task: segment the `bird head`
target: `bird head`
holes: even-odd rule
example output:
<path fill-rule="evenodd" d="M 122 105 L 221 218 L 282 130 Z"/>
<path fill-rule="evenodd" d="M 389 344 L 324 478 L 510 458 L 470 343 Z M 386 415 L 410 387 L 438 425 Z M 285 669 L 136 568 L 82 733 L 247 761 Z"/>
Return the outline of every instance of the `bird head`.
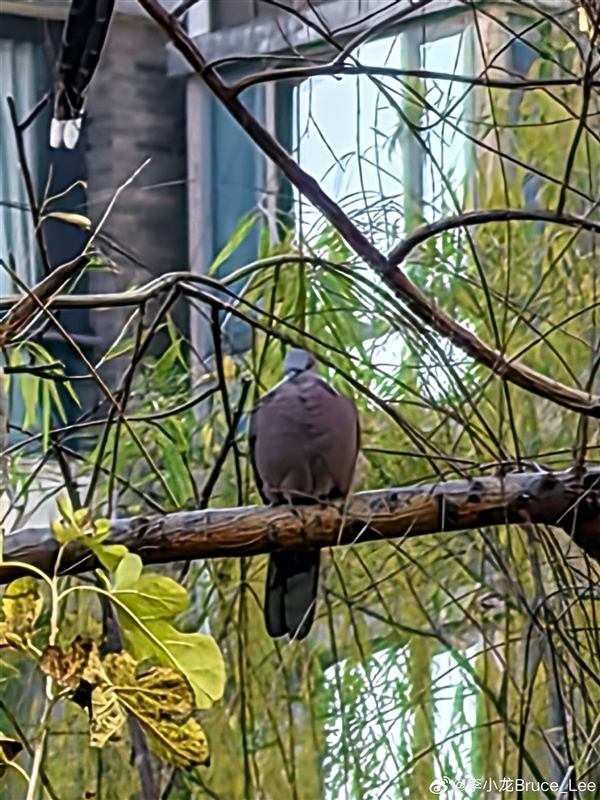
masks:
<path fill-rule="evenodd" d="M 284 369 L 286 377 L 293 377 L 303 372 L 309 371 L 316 366 L 316 362 L 312 355 L 306 351 L 294 348 L 287 351 L 284 361 Z"/>

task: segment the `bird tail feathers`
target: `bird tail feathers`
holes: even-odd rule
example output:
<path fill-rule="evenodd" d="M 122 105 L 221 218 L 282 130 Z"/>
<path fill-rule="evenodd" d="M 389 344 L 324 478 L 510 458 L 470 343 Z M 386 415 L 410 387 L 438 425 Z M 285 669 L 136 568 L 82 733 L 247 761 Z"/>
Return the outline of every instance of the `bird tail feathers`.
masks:
<path fill-rule="evenodd" d="M 320 556 L 320 550 L 303 551 L 271 554 L 269 563 L 264 611 L 266 627 L 269 635 L 275 638 L 288 634 L 292 640 L 300 640 L 306 637 L 312 625 L 315 612 L 318 583 Z"/>

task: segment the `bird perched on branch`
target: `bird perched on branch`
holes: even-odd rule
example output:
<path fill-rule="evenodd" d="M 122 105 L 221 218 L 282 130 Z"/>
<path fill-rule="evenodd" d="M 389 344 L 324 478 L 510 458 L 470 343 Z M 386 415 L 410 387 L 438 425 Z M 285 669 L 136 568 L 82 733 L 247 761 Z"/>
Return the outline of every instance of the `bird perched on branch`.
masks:
<path fill-rule="evenodd" d="M 107 34 L 114 7 L 115 0 L 72 0 L 68 17 L 65 23 L 57 65 L 57 77 L 55 93 L 54 116 L 51 124 L 50 139 L 51 147 L 56 148 L 63 144 L 69 149 L 73 149 L 78 141 L 81 125 L 86 91 L 97 67 Z"/>
<path fill-rule="evenodd" d="M 284 363 L 285 379 L 262 397 L 252 413 L 249 432 L 250 456 L 258 490 L 264 502 L 272 504 L 296 504 L 319 503 L 346 498 L 351 487 L 359 446 L 359 422 L 356 407 L 351 399 L 339 393 L 314 371 L 315 361 L 309 353 L 293 348 L 286 355 Z M 307 549 L 271 554 L 269 563 L 264 611 L 267 631 L 273 638 L 289 634 L 291 639 L 301 640 L 308 634 L 314 617 L 317 593 L 320 551 Z"/>

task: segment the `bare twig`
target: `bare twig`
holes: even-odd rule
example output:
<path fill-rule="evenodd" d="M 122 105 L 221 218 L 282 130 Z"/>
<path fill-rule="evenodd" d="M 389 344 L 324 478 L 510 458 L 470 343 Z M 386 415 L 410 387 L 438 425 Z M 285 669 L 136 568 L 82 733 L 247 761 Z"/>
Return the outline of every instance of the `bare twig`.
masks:
<path fill-rule="evenodd" d="M 26 130 L 35 120 L 51 99 L 51 92 L 47 91 L 42 97 L 26 118 L 18 126 L 21 132 Z"/>
<path fill-rule="evenodd" d="M 51 266 L 40 221 L 40 213 L 32 176 L 28 164 L 23 135 L 23 131 L 26 127 L 25 123 L 29 124 L 29 117 L 23 124 L 19 124 L 15 103 L 12 96 L 7 96 L 7 102 L 16 143 L 18 158 L 25 186 L 34 228 L 34 232 L 44 270 L 45 276 L 51 272 Z M 32 114 L 39 112 L 39 107 L 34 109 Z"/>
<path fill-rule="evenodd" d="M 208 477 L 202 490 L 200 508 L 203 509 L 207 508 L 213 490 L 221 471 L 230 448 L 235 446 L 237 431 L 243 412 L 250 385 L 250 381 L 243 381 L 240 398 L 236 409 L 233 415 L 228 421 L 228 431 L 224 442 L 220 452 L 216 458 L 212 469 Z M 238 462 L 236 465 L 238 472 L 237 478 L 238 482 L 238 488 L 241 487 L 241 475 L 239 472 L 239 454 L 237 454 Z"/>
<path fill-rule="evenodd" d="M 246 77 L 231 85 L 231 91 L 237 95 L 254 85 L 281 80 L 300 80 L 319 76 L 372 75 L 397 78 L 407 77 L 424 80 L 443 81 L 481 87 L 523 91 L 556 86 L 582 86 L 583 79 L 571 78 L 537 79 L 515 78 L 490 78 L 485 75 L 473 76 L 416 69 L 405 69 L 381 66 L 372 66 L 360 64 L 346 64 L 330 63 L 321 65 L 311 65 L 262 71 Z M 590 82 L 594 86 L 600 87 L 600 80 Z"/>

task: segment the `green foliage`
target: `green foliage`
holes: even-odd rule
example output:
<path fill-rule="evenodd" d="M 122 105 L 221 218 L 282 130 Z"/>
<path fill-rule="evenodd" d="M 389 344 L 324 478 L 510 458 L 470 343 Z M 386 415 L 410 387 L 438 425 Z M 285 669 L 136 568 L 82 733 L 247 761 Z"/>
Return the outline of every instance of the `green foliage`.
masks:
<path fill-rule="evenodd" d="M 79 401 L 70 383 L 66 378 L 63 364 L 55 360 L 47 350 L 36 342 L 31 341 L 11 349 L 4 375 L 7 384 L 1 388 L 8 395 L 11 389 L 11 383 L 15 382 L 24 407 L 24 418 L 22 424 L 24 428 L 41 428 L 42 444 L 44 451 L 48 446 L 52 410 L 56 413 L 62 422 L 66 423 L 65 411 L 56 383 L 61 384 L 75 403 L 79 406 Z"/>
<path fill-rule="evenodd" d="M 227 243 L 213 261 L 208 271 L 209 276 L 215 274 L 219 268 L 238 248 L 246 238 L 254 226 L 256 225 L 259 218 L 256 213 L 251 213 L 242 217 L 236 227 Z"/>
<path fill-rule="evenodd" d="M 115 544 L 102 544 L 109 534 L 110 522 L 105 519 L 93 520 L 88 509 L 73 510 L 69 502 L 58 497 L 57 504 L 63 520 L 52 523 L 52 529 L 57 542 L 61 545 L 65 545 L 72 541 L 76 541 L 90 549 L 105 568 L 111 571 L 116 570 L 121 561 L 128 553 L 126 546 Z"/>
<path fill-rule="evenodd" d="M 3 595 L 0 646 L 9 651 L 26 653 L 49 679 L 46 689 L 50 704 L 43 716 L 43 728 L 47 725 L 47 713 L 60 699 L 68 699 L 87 712 L 90 747 L 103 749 L 110 742 L 122 738 L 128 713 L 136 718 L 147 735 L 151 750 L 166 765 L 189 768 L 210 763 L 208 741 L 195 716 L 198 710 L 209 708 L 223 694 L 224 680 L 223 660 L 215 641 L 208 635 L 181 633 L 168 621 L 188 608 L 188 597 L 185 589 L 167 576 L 143 572 L 142 560 L 121 545 L 104 544 L 111 524 L 106 520 L 94 521 L 88 509 L 74 510 L 68 501 L 60 499 L 61 520 L 52 524 L 60 549 L 56 566 L 60 564 L 62 549 L 74 542 L 91 549 L 104 567 L 115 573 L 112 586 L 101 569 L 98 573 L 103 588 L 82 584 L 59 589 L 59 578 L 44 578 L 50 590 L 50 627 L 38 624 L 44 605 L 39 579 L 44 574 L 31 567 L 33 575 L 18 579 L 9 584 Z M 104 597 L 115 605 L 129 650 L 100 657 L 98 643 L 86 630 L 79 630 L 66 648 L 57 645 L 61 609 L 75 593 Z M 9 739 L 0 759 L 0 778 L 23 748 L 13 747 Z M 20 680 L 20 670 L 9 663 L 3 666 L 3 681 Z M 30 783 L 36 779 L 16 764 L 15 769 Z"/>
<path fill-rule="evenodd" d="M 12 582 L 7 588 L 2 598 L 2 621 L 0 625 L 0 643 L 5 644 L 20 642 L 26 643 L 34 632 L 34 626 L 42 610 L 43 600 L 38 582 L 32 577 L 23 577 Z"/>
<path fill-rule="evenodd" d="M 199 633 L 189 634 L 178 632 L 167 620 L 187 610 L 188 598 L 185 589 L 168 577 L 150 573 L 142 574 L 142 562 L 138 556 L 129 553 L 117 567 L 111 594 L 118 604 L 119 619 L 127 642 L 134 656 L 141 661 L 154 658 L 160 663 L 173 667 L 185 675 L 193 689 L 197 708 L 208 708 L 222 696 L 224 685 L 224 670 L 222 657 L 213 638 Z"/>

